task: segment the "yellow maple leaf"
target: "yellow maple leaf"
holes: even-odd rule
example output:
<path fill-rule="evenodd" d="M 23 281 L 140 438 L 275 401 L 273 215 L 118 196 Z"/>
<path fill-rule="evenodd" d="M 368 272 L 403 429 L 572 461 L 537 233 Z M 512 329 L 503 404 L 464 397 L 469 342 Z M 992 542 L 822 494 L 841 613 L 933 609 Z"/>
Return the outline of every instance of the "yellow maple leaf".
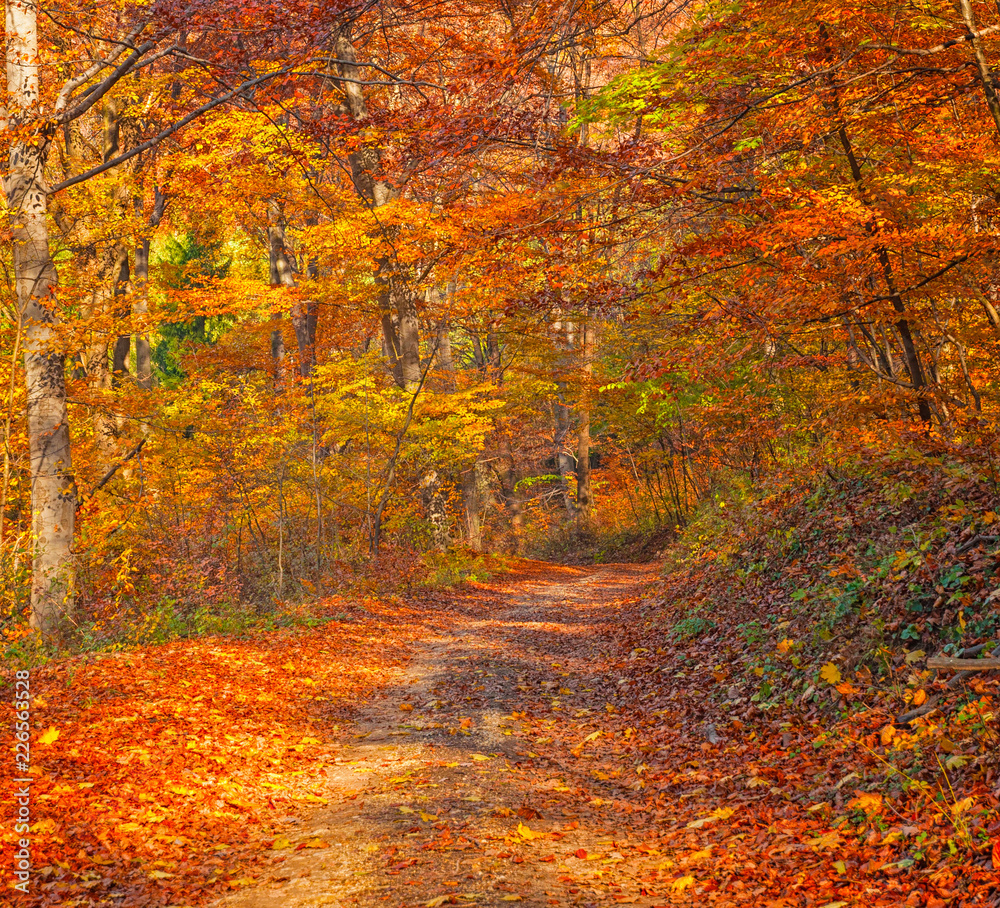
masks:
<path fill-rule="evenodd" d="M 47 731 L 40 736 L 38 743 L 44 745 L 48 745 L 54 742 L 59 736 L 60 732 L 54 727 L 49 727 Z"/>
<path fill-rule="evenodd" d="M 545 833 L 533 831 L 523 823 L 519 823 L 516 832 L 516 834 L 526 841 L 530 841 L 544 837 Z"/>
<path fill-rule="evenodd" d="M 682 892 L 696 883 L 695 878 L 691 875 L 686 875 L 673 881 L 672 886 L 673 889 L 678 892 Z"/>
<path fill-rule="evenodd" d="M 820 672 L 820 677 L 829 684 L 834 685 L 841 681 L 842 676 L 837 666 L 834 663 L 830 662 L 823 666 Z"/>

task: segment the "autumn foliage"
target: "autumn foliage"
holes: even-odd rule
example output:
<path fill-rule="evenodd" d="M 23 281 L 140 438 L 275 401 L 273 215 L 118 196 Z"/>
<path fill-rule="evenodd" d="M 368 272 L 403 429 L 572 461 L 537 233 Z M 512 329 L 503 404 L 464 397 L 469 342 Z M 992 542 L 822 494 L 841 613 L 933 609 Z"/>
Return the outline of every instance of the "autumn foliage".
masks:
<path fill-rule="evenodd" d="M 363 2 L 34 4 L 8 0 L 2 140 L 4 189 L 0 343 L 0 646 L 12 666 L 51 665 L 49 680 L 98 692 L 113 666 L 130 665 L 128 685 L 107 687 L 87 708 L 54 697 L 51 718 L 67 747 L 37 792 L 80 815 L 40 818 L 54 869 L 66 840 L 90 830 L 80 859 L 100 864 L 110 829 L 135 833 L 136 859 L 183 832 L 177 817 L 201 804 L 206 842 L 243 809 L 185 782 L 180 764 L 214 772 L 211 732 L 258 738 L 269 707 L 198 715 L 181 749 L 175 725 L 192 705 L 183 679 L 200 664 L 237 698 L 241 670 L 269 684 L 264 648 L 300 668 L 306 631 L 228 643 L 225 636 L 315 625 L 367 601 L 373 610 L 338 626 L 326 696 L 337 703 L 387 684 L 395 656 L 371 672 L 343 653 L 416 637 L 407 609 L 433 588 L 506 570 L 522 555 L 579 562 L 668 558 L 657 612 L 626 611 L 617 645 L 675 671 L 678 648 L 748 704 L 744 725 L 780 714 L 798 747 L 820 726 L 867 765 L 882 762 L 915 784 L 851 809 L 917 827 L 920 800 L 954 828 L 921 853 L 939 900 L 961 873 L 979 874 L 995 835 L 996 773 L 982 751 L 994 729 L 992 681 L 952 686 L 925 659 L 990 656 L 995 640 L 1000 322 L 1000 17 L 984 0 L 735 2 Z M 259 762 L 295 760 L 319 714 L 297 689 L 280 689 L 299 705 L 261 749 Z M 101 820 L 71 763 L 108 766 Z M 941 712 L 921 725 L 898 718 L 926 701 Z M 84 744 L 95 727 L 117 728 L 100 753 Z M 148 786 L 129 793 L 125 766 L 141 767 Z M 139 899 L 150 868 L 120 883 Z M 154 774 L 170 803 L 145 803 Z M 160 657 L 177 669 L 168 686 L 156 679 Z M 650 729 L 653 750 L 682 746 Z M 144 731 L 170 715 L 155 748 Z M 234 776 L 232 798 L 257 804 Z"/>

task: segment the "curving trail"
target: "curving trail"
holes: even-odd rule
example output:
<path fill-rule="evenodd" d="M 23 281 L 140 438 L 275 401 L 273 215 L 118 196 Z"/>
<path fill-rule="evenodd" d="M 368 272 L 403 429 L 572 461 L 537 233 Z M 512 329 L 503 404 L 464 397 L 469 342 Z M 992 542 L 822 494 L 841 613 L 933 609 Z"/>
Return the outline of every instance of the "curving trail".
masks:
<path fill-rule="evenodd" d="M 838 863 L 845 840 L 832 826 L 839 767 L 801 766 L 799 731 L 780 730 L 778 760 L 767 762 L 760 739 L 727 713 L 724 693 L 707 694 L 711 676 L 684 662 L 685 654 L 661 654 L 666 661 L 650 671 L 646 657 L 657 646 L 656 631 L 643 631 L 642 589 L 655 578 L 655 568 L 630 564 L 579 569 L 535 564 L 518 577 L 460 593 L 434 618 L 399 682 L 358 710 L 350 739 L 326 765 L 327 806 L 304 818 L 289 817 L 255 884 L 213 903 L 222 908 L 310 908 L 322 906 L 428 906 L 673 905 L 831 906 L 916 904 L 939 908 L 947 902 L 909 899 L 908 883 L 878 869 L 886 862 Z"/>
<path fill-rule="evenodd" d="M 276 862 L 258 885 L 215 903 L 228 908 L 263 908 L 267 906 L 410 905 L 442 904 L 476 905 L 600 903 L 610 896 L 639 896 L 639 886 L 624 888 L 612 879 L 617 823 L 613 785 L 597 784 L 604 797 L 581 812 L 578 772 L 549 751 L 556 738 L 537 735 L 527 720 L 538 709 L 582 728 L 587 709 L 600 721 L 617 686 L 594 670 L 594 644 L 612 645 L 604 633 L 613 626 L 618 602 L 636 595 L 653 576 L 646 566 L 611 566 L 585 570 L 546 565 L 535 578 L 507 585 L 503 594 L 469 595 L 439 633 L 422 641 L 400 684 L 384 691 L 357 716 L 354 739 L 328 768 L 330 806 L 289 827 L 286 836 L 292 847 L 275 852 Z M 574 886 L 564 883 L 566 860 L 574 865 Z M 573 856 L 582 849 L 594 861 Z M 639 898 L 633 904 L 652 904 L 654 900 Z"/>

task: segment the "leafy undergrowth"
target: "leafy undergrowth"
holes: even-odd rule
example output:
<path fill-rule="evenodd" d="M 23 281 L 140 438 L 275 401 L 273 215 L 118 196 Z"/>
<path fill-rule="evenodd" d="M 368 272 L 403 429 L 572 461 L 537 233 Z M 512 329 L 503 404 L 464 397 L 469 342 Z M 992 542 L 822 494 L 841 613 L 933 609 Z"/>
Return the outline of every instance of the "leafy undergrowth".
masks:
<path fill-rule="evenodd" d="M 771 791 L 778 801 L 747 824 L 736 823 L 720 847 L 744 850 L 766 840 L 768 853 L 757 856 L 781 874 L 827 874 L 829 903 L 857 897 L 847 881 L 861 877 L 891 894 L 886 903 L 931 904 L 975 904 L 996 894 L 996 866 L 1000 865 L 1000 774 L 996 712 L 999 686 L 993 671 L 960 676 L 926 667 L 928 655 L 990 652 L 998 624 L 995 489 L 964 470 L 915 457 L 889 460 L 873 455 L 810 486 L 787 487 L 741 507 L 722 500 L 686 536 L 686 547 L 671 560 L 655 596 L 624 609 L 617 632 L 621 657 L 614 665 L 646 718 L 636 738 L 640 751 L 669 756 L 669 769 L 652 770 L 640 780 L 657 800 L 687 787 L 685 797 L 726 792 L 719 809 L 726 813 Z M 781 887 L 759 889 L 773 899 Z M 716 741 L 739 742 L 720 751 Z"/>
<path fill-rule="evenodd" d="M 392 683 L 414 640 L 424 632 L 432 598 L 427 595 L 420 608 L 368 600 L 362 608 L 336 599 L 314 607 L 311 614 L 331 619 L 314 628 L 281 629 L 243 639 L 217 638 L 176 642 L 119 653 L 68 659 L 30 670 L 33 734 L 30 772 L 32 891 L 24 904 L 186 904 L 220 888 L 251 883 L 254 860 L 277 817 L 324 802 L 318 787 L 326 760 L 337 750 L 341 725 L 372 690 Z M 15 816 L 16 773 L 5 771 L 1 802 L 5 817 Z M 11 868 L 17 838 L 11 823 L 4 823 L 0 864 Z M 12 683 L 5 697 L 4 726 L 12 727 Z M 3 900 L 21 898 L 9 889 Z"/>

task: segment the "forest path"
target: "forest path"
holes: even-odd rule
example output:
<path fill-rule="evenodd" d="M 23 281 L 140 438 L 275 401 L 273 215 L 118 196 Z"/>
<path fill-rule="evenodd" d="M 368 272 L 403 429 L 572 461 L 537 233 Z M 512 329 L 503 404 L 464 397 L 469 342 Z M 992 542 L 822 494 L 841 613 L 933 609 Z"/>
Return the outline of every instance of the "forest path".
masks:
<path fill-rule="evenodd" d="M 649 906 L 664 903 L 635 880 L 640 871 L 648 874 L 659 853 L 640 839 L 623 843 L 622 801 L 643 785 L 631 766 L 594 770 L 591 752 L 629 682 L 606 676 L 602 656 L 613 654 L 617 608 L 656 576 L 649 566 L 612 565 L 583 568 L 552 567 L 471 598 L 419 645 L 400 683 L 383 691 L 357 714 L 353 737 L 327 768 L 329 805 L 291 826 L 277 841 L 269 867 L 255 885 L 214 903 L 224 908 L 270 908 L 274 906 L 403 906 L 596 905 L 618 902 Z"/>

